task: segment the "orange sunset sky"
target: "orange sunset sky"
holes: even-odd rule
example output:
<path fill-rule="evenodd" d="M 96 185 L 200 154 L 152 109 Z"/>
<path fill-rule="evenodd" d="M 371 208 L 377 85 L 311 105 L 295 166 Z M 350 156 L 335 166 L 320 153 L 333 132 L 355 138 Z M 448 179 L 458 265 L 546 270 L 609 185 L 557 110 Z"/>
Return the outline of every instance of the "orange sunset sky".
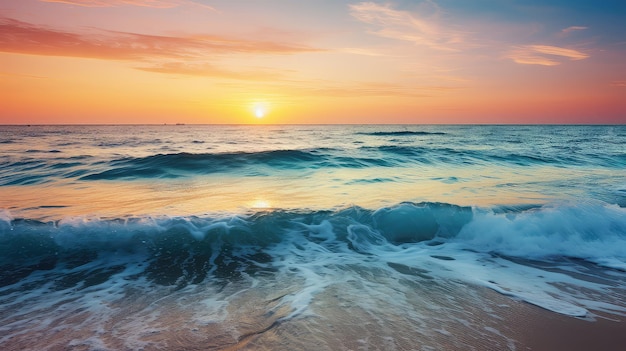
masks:
<path fill-rule="evenodd" d="M 244 123 L 626 123 L 626 1 L 502 0 L 363 1 L 325 0 L 210 1 L 196 0 L 0 0 L 0 124 Z"/>

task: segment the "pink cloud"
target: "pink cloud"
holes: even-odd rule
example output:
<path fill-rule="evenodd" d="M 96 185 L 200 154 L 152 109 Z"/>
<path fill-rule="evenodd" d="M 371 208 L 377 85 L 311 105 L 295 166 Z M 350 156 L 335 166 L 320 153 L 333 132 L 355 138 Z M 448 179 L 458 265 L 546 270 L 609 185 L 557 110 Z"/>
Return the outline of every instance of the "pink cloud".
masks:
<path fill-rule="evenodd" d="M 563 59 L 576 60 L 582 60 L 588 58 L 589 55 L 577 50 L 555 46 L 545 45 L 524 45 L 522 46 L 518 46 L 508 52 L 507 57 L 519 64 L 525 64 L 549 66 L 555 66 L 561 64 Z"/>
<path fill-rule="evenodd" d="M 358 20 L 378 28 L 370 32 L 381 37 L 412 42 L 419 45 L 423 45 L 431 48 L 443 50 L 457 50 L 456 46 L 464 41 L 464 34 L 440 23 L 438 19 L 440 11 L 433 3 L 428 3 L 432 8 L 430 10 L 435 14 L 427 15 L 405 11 L 397 10 L 387 4 L 383 5 L 372 2 L 361 2 L 361 3 L 350 5 L 351 15 Z"/>
<path fill-rule="evenodd" d="M 131 6 L 137 6 L 157 8 L 171 8 L 183 5 L 194 5 L 203 7 L 209 9 L 213 9 L 213 7 L 188 0 L 39 0 L 42 2 L 66 4 L 87 7 L 108 7 Z"/>
<path fill-rule="evenodd" d="M 120 32 L 103 31 L 82 34 L 51 29 L 12 19 L 0 18 L 0 51 L 36 55 L 80 57 L 102 59 L 125 60 L 159 58 L 182 58 L 205 57 L 213 55 L 241 53 L 274 54 L 290 54 L 317 50 L 303 45 L 259 40 L 248 40 L 208 35 L 168 36 L 150 35 Z"/>
<path fill-rule="evenodd" d="M 165 36 L 95 30 L 88 33 L 74 33 L 47 28 L 8 18 L 0 18 L 0 52 L 47 56 L 59 56 L 111 60 L 134 61 L 140 64 L 134 68 L 141 70 L 161 73 L 217 77 L 235 79 L 256 80 L 280 78 L 280 73 L 257 68 L 249 72 L 231 71 L 214 65 L 212 61 L 217 61 L 221 58 L 230 55 L 261 54 L 293 54 L 320 50 L 298 44 L 285 43 L 268 40 L 251 40 L 209 35 Z"/>
<path fill-rule="evenodd" d="M 262 69 L 251 71 L 240 71 L 242 70 L 233 71 L 204 62 L 187 62 L 175 61 L 149 65 L 134 68 L 144 71 L 171 74 L 196 76 L 217 77 L 229 79 L 246 80 L 257 80 L 261 81 L 268 80 L 277 80 L 284 76 L 279 72 L 275 72 Z"/>

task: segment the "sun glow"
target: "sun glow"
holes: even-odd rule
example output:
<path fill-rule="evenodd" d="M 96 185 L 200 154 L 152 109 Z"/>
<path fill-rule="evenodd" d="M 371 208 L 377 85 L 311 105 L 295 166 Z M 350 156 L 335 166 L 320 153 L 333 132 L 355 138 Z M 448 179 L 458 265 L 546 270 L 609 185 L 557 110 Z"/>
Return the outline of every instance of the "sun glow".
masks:
<path fill-rule="evenodd" d="M 271 207 L 271 205 L 269 201 L 262 199 L 257 199 L 251 204 L 251 208 L 254 209 L 270 209 Z"/>

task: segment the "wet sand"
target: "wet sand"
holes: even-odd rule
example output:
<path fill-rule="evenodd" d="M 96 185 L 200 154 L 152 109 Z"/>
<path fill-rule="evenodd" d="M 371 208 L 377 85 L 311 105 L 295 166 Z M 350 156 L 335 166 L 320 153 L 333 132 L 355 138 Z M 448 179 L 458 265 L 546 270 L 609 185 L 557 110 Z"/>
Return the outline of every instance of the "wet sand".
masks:
<path fill-rule="evenodd" d="M 548 351 L 559 350 L 577 351 L 590 350 L 618 351 L 623 350 L 626 344 L 626 318 L 617 316 L 609 316 L 611 320 L 596 316 L 594 321 L 585 320 L 556 314 L 531 305 L 526 305 L 515 309 L 517 315 L 509 317 L 506 322 L 511 324 L 511 328 L 514 333 L 513 337 L 519 342 L 522 350 Z"/>
<path fill-rule="evenodd" d="M 259 333 L 250 333 L 236 343 L 217 349 L 230 350 L 411 350 L 526 350 L 543 351 L 566 350 L 570 351 L 594 350 L 619 351 L 626 345 L 626 318 L 614 315 L 600 315 L 593 311 L 584 319 L 558 314 L 519 300 L 515 300 L 483 287 L 466 286 L 468 299 L 458 299 L 455 307 L 446 306 L 444 300 L 438 301 L 443 308 L 440 316 L 433 314 L 421 324 L 414 324 L 415 319 L 395 312 L 374 316 L 356 306 L 349 306 L 348 297 L 344 300 L 330 291 L 328 296 L 318 296 L 323 303 L 314 303 L 313 309 L 318 316 L 299 318 L 275 323 L 268 328 L 259 328 Z M 424 314 L 432 314 L 431 309 Z"/>
<path fill-rule="evenodd" d="M 1 350 L 79 350 L 88 351 L 140 349 L 144 351 L 161 350 L 333 350 L 470 350 L 485 351 L 498 350 L 569 351 L 588 350 L 619 351 L 626 345 L 626 317 L 592 312 L 584 319 L 562 315 L 498 293 L 488 288 L 451 281 L 422 281 L 404 280 L 395 286 L 387 284 L 382 275 L 371 279 L 380 281 L 376 291 L 359 290 L 363 281 L 355 280 L 330 286 L 316 294 L 310 304 L 310 313 L 289 318 L 292 308 L 279 302 L 281 297 L 294 291 L 294 281 L 270 281 L 251 289 L 231 285 L 221 292 L 204 286 L 188 292 L 163 290 L 163 294 L 146 295 L 142 293 L 131 294 L 111 307 L 115 310 L 109 315 L 96 317 L 84 312 L 65 318 L 61 316 L 50 325 L 37 327 L 24 325 L 22 331 L 0 343 Z M 203 309 L 213 297 L 217 301 L 228 296 L 229 304 L 224 308 Z M 623 299 L 623 294 L 618 291 L 614 298 Z M 17 319 L 25 317 L 14 310 Z"/>
<path fill-rule="evenodd" d="M 601 314 L 593 310 L 587 318 L 579 318 L 567 316 L 549 311 L 522 301 L 513 300 L 488 289 L 483 289 L 484 297 L 495 304 L 504 307 L 496 309 L 497 314 L 503 318 L 501 328 L 507 330 L 506 335 L 515 340 L 515 350 L 552 351 L 558 350 L 577 351 L 585 351 L 594 350 L 613 351 L 624 350 L 626 343 L 626 317 L 614 315 Z M 490 347 L 483 349 L 484 345 L 470 345 L 479 350 L 500 350 L 500 347 Z"/>
<path fill-rule="evenodd" d="M 522 301 L 514 300 L 489 289 L 480 287 L 467 287 L 476 292 L 485 299 L 478 305 L 471 302 L 465 306 L 466 311 L 457 317 L 466 317 L 467 325 L 458 324 L 442 323 L 440 331 L 424 334 L 420 327 L 406 325 L 405 321 L 389 320 L 386 327 L 374 322 L 363 319 L 358 310 L 344 310 L 335 314 L 336 320 L 325 320 L 331 325 L 325 326 L 303 320 L 295 320 L 277 324 L 273 327 L 225 349 L 230 350 L 289 350 L 292 346 L 296 349 L 335 350 L 478 350 L 482 351 L 513 350 L 553 351 L 557 350 L 580 351 L 594 350 L 613 351 L 623 350 L 626 343 L 626 317 L 602 314 L 593 311 L 585 318 L 576 318 L 555 313 Z M 329 310 L 322 312 L 328 318 L 332 307 L 326 306 Z M 481 310 L 488 304 L 488 311 Z M 480 331 L 488 331 L 481 335 Z"/>

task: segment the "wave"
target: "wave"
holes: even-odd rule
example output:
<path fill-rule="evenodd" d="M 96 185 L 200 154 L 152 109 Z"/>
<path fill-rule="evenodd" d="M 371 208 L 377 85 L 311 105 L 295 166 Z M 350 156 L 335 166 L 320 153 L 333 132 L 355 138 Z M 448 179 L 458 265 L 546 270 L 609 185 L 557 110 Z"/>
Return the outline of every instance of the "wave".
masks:
<path fill-rule="evenodd" d="M 557 153 L 536 153 L 531 150 L 524 150 L 524 152 L 514 152 L 504 149 L 475 149 L 444 147 L 408 146 L 400 145 L 382 145 L 380 146 L 364 146 L 360 148 L 365 152 L 379 153 L 384 156 L 396 157 L 398 162 L 432 164 L 459 165 L 484 165 L 543 166 L 566 167 L 589 166 L 598 166 L 610 168 L 621 168 L 626 166 L 626 154 L 610 154 L 576 155 Z"/>
<path fill-rule="evenodd" d="M 614 267 L 626 269 L 626 209 L 610 205 L 508 206 L 484 209 L 441 203 L 402 203 L 395 206 L 372 210 L 355 207 L 337 211 L 272 211 L 218 218 L 192 216 L 188 217 L 149 217 L 114 219 L 70 218 L 52 222 L 43 222 L 26 219 L 13 219 L 6 210 L 0 218 L 1 264 L 6 265 L 45 260 L 60 260 L 64 257 L 75 257 L 78 253 L 116 250 L 141 251 L 145 249 L 158 256 L 166 251 L 183 255 L 196 254 L 208 256 L 227 253 L 229 263 L 240 253 L 246 252 L 240 259 L 251 253 L 261 254 L 264 249 L 295 233 L 310 241 L 330 240 L 342 243 L 354 251 L 365 253 L 374 246 L 394 245 L 399 246 L 419 243 L 460 245 L 469 250 L 523 258 L 542 259 L 557 257 L 569 257 L 599 262 L 611 258 L 622 262 Z M 310 230 L 316 226 L 325 230 Z"/>
<path fill-rule="evenodd" d="M 38 158 L 30 157 L 17 160 L 8 160 L 0 161 L 0 186 L 11 185 L 31 185 L 48 183 L 57 179 L 66 179 L 79 177 L 89 172 L 88 169 L 91 165 L 87 162 L 94 157 L 87 155 L 77 156 L 53 158 Z"/>
<path fill-rule="evenodd" d="M 328 166 L 339 167 L 363 167 L 368 164 L 367 160 L 345 158 L 341 160 L 329 161 L 327 156 L 323 154 L 324 148 L 313 150 L 276 150 L 257 152 L 212 153 L 187 153 L 157 154 L 144 157 L 124 157 L 111 160 L 96 160 L 91 156 L 87 155 L 53 158 L 24 158 L 17 160 L 0 160 L 0 185 L 26 185 L 41 184 L 59 179 L 102 180 L 136 179 L 149 178 L 175 178 L 200 174 L 207 174 L 233 171 L 248 168 L 247 175 L 256 175 L 263 174 L 263 169 L 258 166 L 284 170 L 291 169 L 319 168 Z"/>
<path fill-rule="evenodd" d="M 80 180 L 104 180 L 154 178 L 174 178 L 195 175 L 237 171 L 241 175 L 268 175 L 277 170 L 313 170 L 325 168 L 339 168 L 400 167 L 412 164 L 481 165 L 495 164 L 520 166 L 547 165 L 562 167 L 590 163 L 611 167 L 626 165 L 617 158 L 585 160 L 570 158 L 555 158 L 551 156 L 532 154 L 518 154 L 493 150 L 458 150 L 451 148 L 429 148 L 409 146 L 382 145 L 376 147 L 368 146 L 360 147 L 357 155 L 340 150 L 321 148 L 306 150 L 275 150 L 256 152 L 214 153 L 184 153 L 160 154 L 137 158 L 131 157 L 116 159 L 107 163 L 104 170 L 83 175 Z"/>
<path fill-rule="evenodd" d="M 334 283 L 359 280 L 382 272 L 401 286 L 407 279 L 422 282 L 460 281 L 485 287 L 555 312 L 573 316 L 586 316 L 590 309 L 626 315 L 626 309 L 616 300 L 596 302 L 598 294 L 611 298 L 611 290 L 621 286 L 626 273 L 626 209 L 602 204 L 568 204 L 548 206 L 510 206 L 492 209 L 481 209 L 442 203 L 402 203 L 397 205 L 373 210 L 355 207 L 334 211 L 273 211 L 218 217 L 150 217 L 113 219 L 71 218 L 47 223 L 26 219 L 12 218 L 8 212 L 0 212 L 0 292 L 15 294 L 28 288 L 64 296 L 64 291 L 94 291 L 105 286 L 153 290 L 162 287 L 176 290 L 191 289 L 199 284 L 228 286 L 239 281 L 298 281 L 301 288 L 276 297 L 280 304 L 290 306 L 283 318 L 294 318 L 307 312 L 314 296 Z"/>
<path fill-rule="evenodd" d="M 186 153 L 160 154 L 139 158 L 126 158 L 114 160 L 109 163 L 104 171 L 85 175 L 79 179 L 84 180 L 107 180 L 145 178 L 174 178 L 191 175 L 238 171 L 240 175 L 262 175 L 269 174 L 276 170 L 295 170 L 329 168 L 362 168 L 374 166 L 393 166 L 383 159 L 359 157 L 335 156 L 331 154 L 332 150 L 321 148 L 308 150 L 275 150 L 256 152 L 215 153 Z"/>
<path fill-rule="evenodd" d="M 442 132 L 436 132 L 416 131 L 380 131 L 376 132 L 368 132 L 356 133 L 360 135 L 381 136 L 416 136 L 437 135 L 445 135 L 448 133 Z"/>
<path fill-rule="evenodd" d="M 206 174 L 236 170 L 253 165 L 263 165 L 288 169 L 300 169 L 308 167 L 314 167 L 316 162 L 321 160 L 319 156 L 312 152 L 296 150 L 272 150 L 274 151 L 223 153 L 202 153 L 198 154 L 188 153 L 160 154 L 139 158 L 130 157 L 111 161 L 105 171 L 84 176 L 81 180 L 107 180 L 127 178 L 173 178 L 182 176 L 186 174 Z M 259 172 L 258 168 L 253 172 Z"/>
<path fill-rule="evenodd" d="M 130 156 L 126 153 L 93 156 L 87 155 L 70 156 L 66 151 L 30 149 L 20 156 L 0 156 L 0 185 L 32 185 L 69 179 L 87 181 L 102 180 L 167 179 L 221 173 L 234 173 L 238 176 L 262 176 L 275 175 L 277 171 L 295 171 L 345 168 L 350 169 L 406 167 L 439 166 L 554 167 L 561 168 L 584 167 L 601 167 L 611 169 L 621 169 L 626 167 L 626 153 L 619 151 L 576 151 L 542 147 L 539 151 L 527 148 L 489 147 L 470 147 L 459 145 L 454 141 L 450 145 L 433 143 L 412 146 L 402 142 L 374 146 L 340 147 L 325 147 L 302 149 L 275 149 L 251 152 L 174 152 L 177 148 L 166 151 L 161 148 L 146 156 Z M 400 132 L 373 132 L 368 134 L 389 133 L 436 133 L 432 132 Z"/>

